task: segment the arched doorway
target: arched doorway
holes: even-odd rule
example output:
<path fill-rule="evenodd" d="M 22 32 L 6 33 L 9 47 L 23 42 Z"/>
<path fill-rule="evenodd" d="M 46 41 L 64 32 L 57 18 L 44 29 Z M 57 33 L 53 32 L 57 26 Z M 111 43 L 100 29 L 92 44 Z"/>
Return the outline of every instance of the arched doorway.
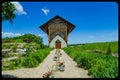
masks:
<path fill-rule="evenodd" d="M 60 40 L 56 40 L 56 43 L 55 41 L 56 44 L 55 43 L 56 48 L 56 49 L 60 49 L 61 47 L 61 41 Z"/>

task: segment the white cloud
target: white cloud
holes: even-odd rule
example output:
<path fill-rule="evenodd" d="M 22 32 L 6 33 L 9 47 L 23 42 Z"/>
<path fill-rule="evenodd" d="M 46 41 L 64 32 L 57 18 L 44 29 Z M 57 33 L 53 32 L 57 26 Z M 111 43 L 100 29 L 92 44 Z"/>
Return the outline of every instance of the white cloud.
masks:
<path fill-rule="evenodd" d="M 19 15 L 23 15 L 22 14 L 26 15 L 27 13 L 23 10 L 23 6 L 18 2 L 12 2 L 10 3 L 14 4 L 15 8 L 16 8 L 15 13 Z"/>
<path fill-rule="evenodd" d="M 39 34 L 37 35 L 41 37 L 48 36 L 46 34 Z"/>
<path fill-rule="evenodd" d="M 50 10 L 46 8 L 42 8 L 41 10 L 43 11 L 45 15 L 49 15 L 47 14 L 51 11 Z"/>
<path fill-rule="evenodd" d="M 22 34 L 21 33 L 17 33 L 7 32 L 2 32 L 2 37 L 10 37 L 21 36 Z"/>

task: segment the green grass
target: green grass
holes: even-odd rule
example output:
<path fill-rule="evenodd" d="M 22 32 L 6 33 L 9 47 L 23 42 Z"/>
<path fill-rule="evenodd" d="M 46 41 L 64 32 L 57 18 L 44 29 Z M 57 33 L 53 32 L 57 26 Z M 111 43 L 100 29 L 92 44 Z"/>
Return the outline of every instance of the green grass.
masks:
<path fill-rule="evenodd" d="M 118 58 L 113 57 L 112 55 L 108 55 L 103 53 L 99 53 L 87 52 L 84 50 L 80 48 L 82 47 L 67 47 L 69 48 L 64 48 L 64 51 L 72 58 L 73 58 L 74 61 L 76 61 L 78 66 L 87 70 L 88 70 L 88 74 L 89 74 L 96 78 L 114 78 L 118 76 Z"/>
<path fill-rule="evenodd" d="M 43 39 L 40 37 L 33 34 L 25 34 L 25 35 L 13 37 L 11 38 L 7 37 L 2 39 L 2 49 L 11 49 L 11 51 L 7 52 L 3 51 L 2 54 L 2 59 L 14 56 L 18 56 L 20 58 L 14 61 L 6 62 L 2 62 L 2 65 L 7 64 L 9 64 L 9 66 L 2 66 L 2 70 L 17 69 L 15 68 L 23 67 L 27 67 L 27 68 L 31 67 L 35 67 L 39 65 L 49 53 L 51 50 L 51 48 L 47 48 L 49 47 L 43 44 Z M 21 55 L 21 57 L 17 54 L 18 55 L 14 54 L 15 53 L 17 53 L 16 48 L 17 49 L 23 49 L 26 48 L 24 49 L 28 50 L 26 51 L 27 55 Z M 17 43 L 23 43 L 23 47 L 19 46 L 21 47 L 17 46 L 20 45 Z M 27 40 L 29 43 L 26 43 L 26 41 L 24 43 L 24 40 Z M 14 55 L 10 54 L 6 54 L 8 53 L 13 53 L 13 54 Z M 24 44 L 25 43 L 27 44 Z"/>
<path fill-rule="evenodd" d="M 2 49 L 8 49 L 12 46 L 9 44 L 2 43 Z"/>
<path fill-rule="evenodd" d="M 35 53 L 30 53 L 30 55 L 29 55 L 25 58 L 24 59 L 22 63 L 21 61 L 22 66 L 32 68 L 30 67 L 35 67 L 39 65 L 39 63 L 41 63 L 50 52 L 52 49 L 51 48 L 48 48 L 39 50 Z"/>
<path fill-rule="evenodd" d="M 31 68 L 36 67 L 45 59 L 52 49 L 53 48 L 44 48 L 46 49 L 41 49 L 34 53 L 29 52 L 29 55 L 28 55 L 24 57 L 23 57 L 20 55 L 18 55 L 19 58 L 18 59 L 14 61 L 6 62 L 2 63 L 3 65 L 8 64 L 10 65 L 6 67 L 3 67 L 2 65 L 2 70 L 11 70 L 23 67 L 27 68 Z"/>
<path fill-rule="evenodd" d="M 91 43 L 79 46 L 81 48 L 79 49 L 88 50 L 96 50 L 96 49 L 101 51 L 105 51 L 106 52 L 108 48 L 109 44 L 110 46 L 111 52 L 114 53 L 118 53 L 118 41 L 114 41 L 116 42 L 107 42 L 95 43 Z"/>

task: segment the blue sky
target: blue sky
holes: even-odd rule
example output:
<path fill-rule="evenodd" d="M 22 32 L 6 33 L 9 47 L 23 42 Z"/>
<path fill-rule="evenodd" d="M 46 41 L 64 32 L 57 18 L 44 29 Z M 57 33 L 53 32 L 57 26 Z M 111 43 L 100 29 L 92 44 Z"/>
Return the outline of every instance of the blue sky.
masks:
<path fill-rule="evenodd" d="M 74 30 L 69 34 L 68 39 L 68 44 L 88 43 L 95 42 L 117 41 L 118 41 L 118 4 L 115 2 L 13 2 L 13 3 L 16 7 L 16 12 L 15 10 L 16 18 L 14 19 L 14 23 L 13 25 L 7 21 L 2 22 L 2 37 L 7 37 L 5 36 L 11 37 L 25 34 L 26 33 L 31 33 L 42 37 L 43 39 L 44 44 L 48 44 L 48 40 L 47 35 L 38 27 L 43 24 L 55 16 L 58 15 L 62 17 L 72 23 L 76 26 Z"/>

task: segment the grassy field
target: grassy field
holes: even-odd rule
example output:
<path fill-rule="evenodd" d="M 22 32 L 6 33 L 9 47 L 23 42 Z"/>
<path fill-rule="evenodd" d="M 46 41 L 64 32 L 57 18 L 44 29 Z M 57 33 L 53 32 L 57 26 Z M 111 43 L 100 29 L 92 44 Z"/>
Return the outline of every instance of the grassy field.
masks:
<path fill-rule="evenodd" d="M 63 49 L 73 60 L 77 62 L 78 67 L 81 67 L 88 70 L 88 74 L 91 75 L 96 78 L 114 78 L 118 76 L 118 58 L 111 55 L 114 54 L 118 54 L 118 43 L 117 41 L 115 42 L 111 42 L 97 43 L 93 43 L 81 45 L 73 45 L 66 47 L 68 48 L 63 48 Z M 38 66 L 45 58 L 50 52 L 53 49 L 46 46 L 42 46 L 37 43 L 33 42 L 30 43 L 24 44 L 22 48 L 25 48 L 26 50 L 26 55 L 23 56 L 19 54 L 18 56 L 17 54 L 18 59 L 12 61 L 6 62 L 3 61 L 2 64 L 2 70 L 11 70 L 24 67 L 26 68 L 30 68 Z M 11 49 L 13 53 L 17 48 L 19 48 L 15 42 L 14 44 L 8 43 L 2 43 L 2 49 Z M 2 53 L 2 59 L 5 58 L 7 58 L 15 56 L 16 55 L 11 55 L 7 56 Z"/>
<path fill-rule="evenodd" d="M 106 42 L 92 43 L 82 44 L 84 45 L 80 44 L 82 45 L 73 45 L 74 46 L 76 46 L 80 47 L 81 50 L 97 50 L 101 51 L 106 52 L 109 46 L 110 46 L 110 49 L 112 53 L 117 54 L 118 52 L 118 41 L 113 41 L 115 42 Z M 69 45 L 71 46 L 73 46 L 71 45 Z"/>
<path fill-rule="evenodd" d="M 96 78 L 114 78 L 118 76 L 118 58 L 112 56 L 111 53 L 117 53 L 118 51 L 119 50 L 115 48 L 118 48 L 118 44 L 117 43 L 119 42 L 107 42 L 105 43 L 99 43 L 87 44 L 79 46 L 75 46 L 64 48 L 64 50 L 72 59 L 73 57 L 73 60 L 77 62 L 78 67 L 81 67 L 88 70 L 89 75 L 91 75 Z M 100 52 L 94 53 L 96 52 L 89 52 L 85 50 L 92 50 L 96 49 L 96 48 L 100 50 L 104 51 L 106 52 Z M 111 52 L 110 54 L 106 53 L 110 51 Z"/>

